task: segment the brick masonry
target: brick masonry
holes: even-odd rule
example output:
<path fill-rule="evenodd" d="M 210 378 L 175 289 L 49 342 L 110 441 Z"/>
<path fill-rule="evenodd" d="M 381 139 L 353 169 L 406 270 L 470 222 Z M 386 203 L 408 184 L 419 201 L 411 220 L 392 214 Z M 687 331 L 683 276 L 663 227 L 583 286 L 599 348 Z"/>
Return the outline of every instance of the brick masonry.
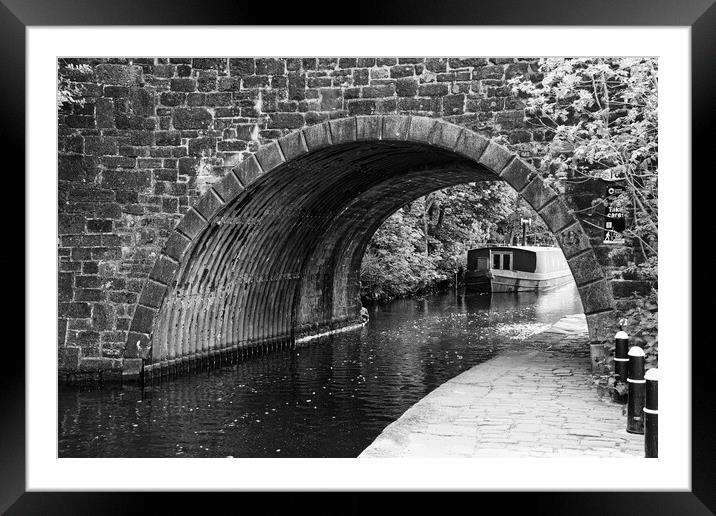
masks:
<path fill-rule="evenodd" d="M 211 219 L 231 199 L 236 199 L 263 173 L 305 154 L 343 142 L 389 140 L 419 141 L 476 160 L 516 188 L 536 207 L 559 238 L 575 272 L 588 287 L 589 320 L 600 321 L 599 339 L 612 331 L 604 314 L 611 308 L 610 267 L 634 252 L 628 246 L 616 254 L 613 247 L 600 246 L 602 233 L 587 222 L 601 226 L 600 214 L 588 209 L 595 195 L 603 195 L 601 182 L 562 185 L 565 194 L 558 197 L 535 176 L 541 162 L 533 144 L 549 145 L 550 133 L 532 126 L 525 116 L 521 100 L 512 95 L 505 81 L 518 75 L 534 75 L 535 60 L 492 58 L 141 58 L 135 59 L 62 59 L 59 68 L 84 89 L 85 105 L 60 108 L 58 134 L 58 343 L 60 371 L 121 370 L 124 358 L 146 357 L 155 316 L 193 244 L 212 224 Z M 395 184 L 388 186 L 395 195 L 414 196 L 420 194 Z M 71 63 L 87 63 L 92 68 L 86 73 L 62 68 Z M 580 224 L 566 211 L 578 208 Z M 450 124 L 429 124 L 422 116 Z"/>

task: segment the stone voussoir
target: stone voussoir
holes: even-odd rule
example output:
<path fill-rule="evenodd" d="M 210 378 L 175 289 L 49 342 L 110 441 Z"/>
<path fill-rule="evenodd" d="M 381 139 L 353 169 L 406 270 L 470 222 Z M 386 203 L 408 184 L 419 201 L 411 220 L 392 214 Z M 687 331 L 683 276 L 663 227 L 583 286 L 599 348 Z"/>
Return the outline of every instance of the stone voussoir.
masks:
<path fill-rule="evenodd" d="M 564 255 L 568 259 L 586 250 L 591 248 L 589 238 L 581 226 L 580 222 L 576 222 L 559 232 L 558 232 L 556 236 Z"/>
<path fill-rule="evenodd" d="M 332 120 L 329 122 L 333 143 L 334 145 L 338 144 L 351 142 L 356 140 L 356 122 L 355 117 L 347 117 L 349 118 L 344 118 Z"/>
<path fill-rule="evenodd" d="M 513 187 L 518 192 L 524 188 L 532 178 L 536 175 L 536 171 L 525 163 L 522 159 L 517 158 L 512 160 L 500 173 L 500 177 Z"/>
<path fill-rule="evenodd" d="M 422 143 L 429 143 L 429 138 L 435 127 L 438 122 L 437 120 L 431 118 L 419 116 L 414 116 L 411 121 L 407 137 L 407 140 Z"/>
<path fill-rule="evenodd" d="M 431 133 L 428 140 L 430 144 L 446 149 L 453 150 L 456 146 L 460 138 L 462 133 L 465 129 L 463 127 L 447 122 L 438 121 Z"/>
<path fill-rule="evenodd" d="M 142 305 L 158 309 L 161 305 L 162 301 L 167 290 L 167 285 L 149 279 L 145 282 L 139 301 L 140 306 Z"/>
<path fill-rule="evenodd" d="M 254 155 L 264 173 L 268 172 L 285 162 L 285 158 L 277 141 L 273 141 L 273 142 L 263 145 Z"/>
<path fill-rule="evenodd" d="M 542 207 L 539 214 L 552 232 L 556 232 L 577 221 L 576 218 L 572 215 L 571 211 L 560 197 L 558 195 Z"/>
<path fill-rule="evenodd" d="M 244 189 L 244 187 L 236 176 L 233 170 L 229 170 L 222 179 L 213 185 L 213 187 L 223 200 L 227 204 L 237 197 Z"/>
<path fill-rule="evenodd" d="M 170 258 L 163 254 L 157 259 L 149 277 L 166 285 L 170 285 L 178 268 L 178 263 L 174 261 Z"/>
<path fill-rule="evenodd" d="M 165 245 L 164 252 L 169 256 L 178 262 L 183 256 L 191 241 L 188 237 L 177 231 L 173 231 Z"/>
<path fill-rule="evenodd" d="M 211 187 L 199 200 L 193 208 L 204 217 L 207 221 L 212 219 L 224 204 L 224 203 L 220 196 Z"/>
<path fill-rule="evenodd" d="M 296 131 L 279 139 L 278 143 L 281 149 L 283 155 L 286 161 L 296 158 L 308 152 L 308 149 L 302 131 Z"/>
<path fill-rule="evenodd" d="M 454 148 L 454 151 L 479 163 L 480 158 L 487 148 L 490 142 L 487 138 L 470 131 L 463 131 Z M 490 169 L 491 174 L 495 172 Z"/>
<path fill-rule="evenodd" d="M 494 142 L 490 141 L 486 148 L 477 161 L 489 170 L 499 175 L 508 163 L 515 155 L 505 147 Z"/>
<path fill-rule="evenodd" d="M 380 116 L 356 116 L 356 140 L 378 140 L 382 139 L 383 118 Z"/>
<path fill-rule="evenodd" d="M 589 329 L 590 338 L 594 341 L 608 341 L 612 340 L 619 329 L 617 315 L 615 311 L 606 311 L 592 314 L 586 314 L 586 319 Z"/>
<path fill-rule="evenodd" d="M 611 288 L 606 280 L 598 280 L 600 281 L 580 286 L 580 293 L 583 307 L 585 315 L 604 311 L 614 309 L 614 302 Z"/>
<path fill-rule="evenodd" d="M 569 259 L 568 262 L 573 277 L 578 286 L 579 285 L 595 281 L 605 277 L 604 273 L 593 253 L 587 253 L 580 254 Z"/>
<path fill-rule="evenodd" d="M 130 331 L 141 333 L 152 334 L 154 319 L 157 312 L 155 309 L 138 304 L 135 311 L 130 328 Z"/>
<path fill-rule="evenodd" d="M 255 157 L 252 155 L 240 162 L 233 170 L 237 177 L 245 188 L 264 173 Z"/>
<path fill-rule="evenodd" d="M 307 147 L 310 152 L 330 146 L 332 144 L 331 131 L 328 122 L 323 122 L 305 128 L 302 130 Z"/>
<path fill-rule="evenodd" d="M 190 208 L 178 224 L 175 229 L 179 231 L 191 239 L 193 239 L 203 231 L 207 226 L 207 220 L 199 212 L 192 208 Z"/>
<path fill-rule="evenodd" d="M 535 176 L 521 192 L 522 197 L 538 212 L 550 201 L 557 196 L 557 193 L 550 187 L 546 185 L 541 177 Z"/>
<path fill-rule="evenodd" d="M 406 140 L 413 117 L 398 115 L 387 115 L 383 117 L 383 127 L 382 134 L 384 140 L 399 140 L 401 141 Z"/>

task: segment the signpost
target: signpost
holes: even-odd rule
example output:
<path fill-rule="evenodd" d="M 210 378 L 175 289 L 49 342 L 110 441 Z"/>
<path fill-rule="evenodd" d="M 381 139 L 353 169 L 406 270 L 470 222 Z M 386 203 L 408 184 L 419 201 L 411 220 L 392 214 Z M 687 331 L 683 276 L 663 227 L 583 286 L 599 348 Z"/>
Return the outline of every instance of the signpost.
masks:
<path fill-rule="evenodd" d="M 619 206 L 613 201 L 626 189 L 620 185 L 609 185 L 606 190 L 607 203 L 606 207 L 604 229 L 605 230 L 604 243 L 615 244 L 623 244 L 625 241 L 622 233 L 625 228 L 625 222 L 624 215 Z"/>

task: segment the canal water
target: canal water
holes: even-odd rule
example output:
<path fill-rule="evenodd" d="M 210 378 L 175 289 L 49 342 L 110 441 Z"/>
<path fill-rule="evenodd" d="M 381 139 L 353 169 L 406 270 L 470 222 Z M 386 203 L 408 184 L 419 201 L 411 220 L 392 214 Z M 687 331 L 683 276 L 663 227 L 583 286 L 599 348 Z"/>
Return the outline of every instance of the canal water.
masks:
<path fill-rule="evenodd" d="M 288 350 L 255 357 L 233 366 L 156 385 L 150 389 L 130 388 L 111 390 L 60 388 L 58 403 L 59 457 L 356 457 L 394 420 L 433 389 L 471 367 L 489 359 L 509 348 L 525 346 L 530 337 L 566 315 L 583 312 L 576 288 L 573 283 L 550 293 L 492 294 L 464 294 L 453 291 L 417 299 L 405 299 L 367 307 L 371 318 L 365 327 Z"/>

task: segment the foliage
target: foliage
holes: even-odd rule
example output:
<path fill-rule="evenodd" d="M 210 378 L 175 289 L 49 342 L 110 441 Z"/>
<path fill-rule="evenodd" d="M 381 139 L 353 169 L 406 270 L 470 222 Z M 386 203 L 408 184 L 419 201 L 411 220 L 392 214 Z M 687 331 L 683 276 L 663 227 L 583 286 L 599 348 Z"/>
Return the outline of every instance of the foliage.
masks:
<path fill-rule="evenodd" d="M 628 308 L 620 311 L 619 318 L 626 322 L 624 329 L 628 334 L 630 339 L 630 345 L 640 346 L 645 351 L 645 369 L 658 368 L 658 294 L 656 288 L 652 290 L 647 296 L 635 294 L 624 303 Z M 624 397 L 627 391 L 627 385 L 619 381 L 611 373 L 595 375 L 594 381 L 600 387 L 611 393 L 615 397 Z M 607 371 L 613 371 L 613 364 L 614 342 L 609 346 L 607 355 L 600 365 Z"/>
<path fill-rule="evenodd" d="M 631 263 L 620 271 L 622 278 L 648 282 L 655 286 L 649 295 L 635 295 L 622 305 L 629 307 L 619 315 L 628 319 L 627 329 L 634 343 L 645 349 L 647 367 L 655 367 L 658 361 L 657 292 L 656 288 L 658 243 L 658 105 L 657 60 L 652 58 L 551 58 L 540 60 L 536 72 L 530 77 L 516 77 L 510 81 L 514 93 L 522 97 L 532 125 L 544 130 L 550 144 L 534 150 L 536 154 L 543 156 L 541 167 L 551 180 L 580 181 L 587 178 L 618 179 L 625 187 L 623 193 L 608 201 L 627 215 L 624 236 L 641 249 L 640 263 Z M 616 384 L 612 377 L 602 377 L 597 381 L 620 393 L 625 386 Z M 604 205 L 607 199 L 602 198 L 595 201 L 595 205 Z M 613 258 L 626 250 L 615 249 Z"/>
<path fill-rule="evenodd" d="M 456 272 L 460 273 L 465 266 L 467 250 L 485 242 L 518 243 L 521 236 L 520 218 L 532 218 L 533 222 L 528 233 L 528 242 L 552 244 L 552 237 L 545 225 L 526 203 L 508 186 L 501 182 L 485 182 L 474 184 L 466 184 L 435 191 L 408 204 L 389 217 L 373 237 L 365 253 L 361 268 L 362 297 L 367 300 L 387 299 L 430 291 L 442 285 L 454 284 Z"/>
<path fill-rule="evenodd" d="M 523 98 L 532 124 L 545 130 L 552 138 L 552 144 L 542 149 L 543 159 L 542 166 L 552 179 L 606 178 L 623 180 L 626 190 L 612 202 L 630 215 L 624 235 L 635 240 L 641 248 L 643 257 L 656 256 L 658 248 L 657 168 L 658 164 L 657 121 L 657 60 L 652 58 L 550 58 L 540 60 L 538 73 L 530 77 L 516 77 L 510 81 L 514 92 Z M 606 199 L 599 199 L 595 202 L 602 205 Z"/>
<path fill-rule="evenodd" d="M 77 83 L 74 79 L 93 72 L 91 68 L 88 64 L 67 64 L 58 69 L 57 108 L 60 109 L 64 107 L 74 105 L 83 106 L 87 100 L 83 96 L 85 90 L 83 86 Z"/>

